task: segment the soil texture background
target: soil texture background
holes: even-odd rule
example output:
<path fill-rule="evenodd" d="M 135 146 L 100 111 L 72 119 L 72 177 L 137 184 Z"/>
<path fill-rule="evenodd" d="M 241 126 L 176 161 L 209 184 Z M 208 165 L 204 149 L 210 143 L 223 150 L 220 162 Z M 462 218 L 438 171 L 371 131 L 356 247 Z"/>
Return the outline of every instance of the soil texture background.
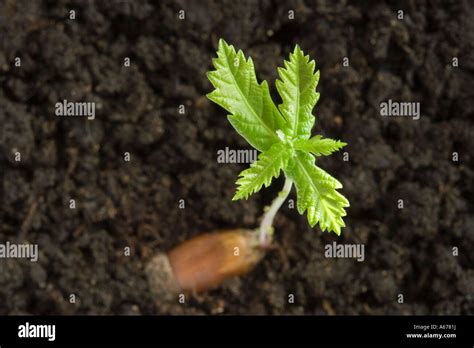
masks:
<path fill-rule="evenodd" d="M 0 242 L 39 244 L 39 261 L 0 259 L 0 314 L 368 314 L 474 314 L 474 169 L 473 165 L 474 113 L 474 1 L 179 1 L 0 1 L 0 145 L 1 191 Z M 249 145 L 231 128 L 224 111 L 204 97 L 213 89 L 206 76 L 221 37 L 253 58 L 259 80 L 268 79 L 275 103 L 280 103 L 274 84 L 277 69 L 297 44 L 315 60 L 321 73 L 318 90 L 322 94 L 314 112 L 317 119 L 314 132 L 347 142 L 348 162 L 341 152 L 320 160 L 319 165 L 344 183 L 343 193 L 351 203 L 342 237 L 309 228 L 306 218 L 284 204 L 275 221 L 276 246 L 248 276 L 232 280 L 217 289 L 190 297 L 185 305 L 151 297 L 142 267 L 159 250 L 167 250 L 198 233 L 226 228 L 255 227 L 264 208 L 282 187 L 282 179 L 247 201 L 232 202 L 236 177 L 247 165 L 217 163 L 218 149 L 249 149 Z M 64 100 L 96 102 L 96 119 L 56 117 L 54 105 Z M 381 117 L 379 103 L 389 100 L 420 103 L 421 119 Z M 352 259 L 332 259 L 324 257 L 324 246 L 331 242 L 365 244 L 365 262 Z M 124 57 L 130 57 L 131 67 L 124 67 Z M 124 152 L 130 152 L 131 162 L 124 162 Z M 294 294 L 296 303 L 288 303 L 288 294 Z M 76 200 L 76 209 L 69 209 L 70 199 Z M 15 57 L 21 58 L 21 67 L 15 66 Z M 185 200 L 185 209 L 179 209 L 179 200 Z M 131 256 L 124 256 L 125 247 L 130 247 Z M 76 303 L 70 303 L 70 294 L 76 295 Z M 21 161 L 14 160 L 17 152 L 21 153 Z M 350 66 L 342 65 L 347 56 Z M 182 9 L 186 18 L 178 18 Z"/>

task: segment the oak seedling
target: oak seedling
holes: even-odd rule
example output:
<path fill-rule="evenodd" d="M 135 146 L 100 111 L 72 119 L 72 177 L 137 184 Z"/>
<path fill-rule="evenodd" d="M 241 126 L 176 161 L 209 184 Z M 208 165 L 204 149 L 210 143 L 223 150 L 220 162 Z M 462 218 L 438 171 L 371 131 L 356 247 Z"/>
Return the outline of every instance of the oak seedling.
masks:
<path fill-rule="evenodd" d="M 318 135 L 311 137 L 311 131 L 315 123 L 312 111 L 319 98 L 316 88 L 319 80 L 319 71 L 315 71 L 315 62 L 305 55 L 297 44 L 288 61 L 284 61 L 284 67 L 278 69 L 279 78 L 276 82 L 276 88 L 283 102 L 277 107 L 272 101 L 267 81 L 259 83 L 256 76 L 253 62 L 251 58 L 246 59 L 242 51 L 237 51 L 221 39 L 216 57 L 213 61 L 215 70 L 208 73 L 208 78 L 216 89 L 207 95 L 209 99 L 224 108 L 230 113 L 228 120 L 239 134 L 246 139 L 249 144 L 261 152 L 257 160 L 247 169 L 241 172 L 237 181 L 237 191 L 232 200 L 246 199 L 252 194 L 271 184 L 273 178 L 277 178 L 283 170 L 286 181 L 282 192 L 264 215 L 260 229 L 261 243 L 267 243 L 273 231 L 272 219 L 295 183 L 297 194 L 297 210 L 301 215 L 306 212 L 309 224 L 313 227 L 318 223 L 322 231 L 331 231 L 339 235 L 344 224 L 345 208 L 349 206 L 348 200 L 336 190 L 343 187 L 339 181 L 315 164 L 316 157 L 329 155 L 348 144 Z"/>
<path fill-rule="evenodd" d="M 206 96 L 231 114 L 227 117 L 235 130 L 260 152 L 257 160 L 247 169 L 241 172 L 237 181 L 237 190 L 232 200 L 244 199 L 266 187 L 283 172 L 285 177 L 285 183 L 281 192 L 265 210 L 260 226 L 255 231 L 239 229 L 203 234 L 186 241 L 165 254 L 159 254 L 150 261 L 146 268 L 151 290 L 160 298 L 170 296 L 174 299 L 179 291 L 203 291 L 216 287 L 226 279 L 244 274 L 257 264 L 271 244 L 273 233 L 273 219 L 295 183 L 297 193 L 297 208 L 300 214 L 306 213 L 309 223 L 313 228 L 317 223 L 322 230 L 339 234 L 345 225 L 342 217 L 346 215 L 345 208 L 349 206 L 348 200 L 337 191 L 343 184 L 315 164 L 317 156 L 326 156 L 344 147 L 346 143 L 317 135 L 310 136 L 315 120 L 312 111 L 319 98 L 316 88 L 319 80 L 319 71 L 315 72 L 315 64 L 297 45 L 282 69 L 278 68 L 279 78 L 275 84 L 283 102 L 278 107 L 272 102 L 267 81 L 258 84 L 252 59 L 246 59 L 242 51 L 237 51 L 221 38 L 216 57 L 213 61 L 215 70 L 208 72 L 208 77 L 215 89 Z"/>

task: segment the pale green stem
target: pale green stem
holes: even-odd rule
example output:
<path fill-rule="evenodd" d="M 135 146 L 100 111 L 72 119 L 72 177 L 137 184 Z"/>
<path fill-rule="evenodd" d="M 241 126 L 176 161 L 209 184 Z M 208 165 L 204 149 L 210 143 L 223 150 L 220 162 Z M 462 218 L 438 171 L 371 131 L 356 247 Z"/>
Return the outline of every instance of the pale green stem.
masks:
<path fill-rule="evenodd" d="M 283 189 L 279 193 L 277 197 L 273 200 L 270 206 L 266 206 L 264 211 L 265 211 L 258 231 L 259 233 L 259 245 L 262 247 L 267 247 L 270 245 L 274 231 L 273 224 L 274 217 L 281 206 L 286 199 L 291 190 L 292 184 L 292 180 L 286 177 L 285 182 Z"/>

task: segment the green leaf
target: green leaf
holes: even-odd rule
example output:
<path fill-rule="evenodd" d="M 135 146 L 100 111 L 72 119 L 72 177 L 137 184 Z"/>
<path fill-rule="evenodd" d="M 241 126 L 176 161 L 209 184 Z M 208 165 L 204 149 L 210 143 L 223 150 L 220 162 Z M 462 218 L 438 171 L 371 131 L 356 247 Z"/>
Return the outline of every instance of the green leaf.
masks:
<path fill-rule="evenodd" d="M 319 156 L 323 155 L 327 156 L 334 152 L 339 150 L 348 144 L 347 143 L 329 138 L 322 139 L 321 135 L 317 135 L 308 140 L 309 139 L 297 139 L 294 143 L 295 149 L 313 153 L 315 156 Z"/>
<path fill-rule="evenodd" d="M 315 165 L 315 160 L 312 154 L 296 151 L 296 155 L 290 159 L 285 172 L 295 183 L 297 191 L 297 208 L 299 213 L 303 215 L 306 210 L 309 224 L 313 227 L 319 222 L 320 227 L 322 231 L 334 231 L 338 236 L 345 225 L 342 217 L 346 215 L 344 208 L 349 207 L 349 203 L 347 199 L 339 193 L 336 189 L 342 188 L 342 184 L 325 171 Z"/>
<path fill-rule="evenodd" d="M 220 39 L 216 58 L 212 60 L 216 70 L 208 72 L 207 77 L 216 89 L 206 96 L 232 114 L 228 116 L 229 121 L 239 134 L 243 137 L 255 148 L 264 152 L 279 140 L 275 132 L 284 127 L 285 121 L 273 102 L 270 95 L 267 82 L 258 83 L 256 76 L 253 62 L 250 57 L 247 61 L 242 51 L 236 52 L 233 46 Z"/>
<path fill-rule="evenodd" d="M 285 143 L 280 142 L 274 144 L 270 149 L 260 154 L 257 161 L 251 164 L 250 168 L 243 171 L 239 174 L 239 178 L 236 183 L 238 186 L 237 191 L 232 200 L 237 200 L 243 198 L 248 198 L 251 194 L 260 190 L 262 186 L 269 187 L 273 177 L 277 178 L 280 174 L 280 170 L 285 168 L 291 155 L 291 150 Z"/>
<path fill-rule="evenodd" d="M 276 87 L 282 99 L 283 103 L 278 106 L 281 113 L 287 121 L 285 129 L 285 133 L 291 137 L 300 137 L 306 139 L 310 137 L 312 128 L 315 121 L 312 111 L 319 98 L 319 94 L 315 90 L 319 80 L 319 70 L 314 74 L 315 66 L 315 61 L 304 55 L 297 44 L 293 53 L 290 53 L 290 61 L 284 61 L 285 68 L 278 68 L 278 72 L 280 79 L 276 81 Z"/>

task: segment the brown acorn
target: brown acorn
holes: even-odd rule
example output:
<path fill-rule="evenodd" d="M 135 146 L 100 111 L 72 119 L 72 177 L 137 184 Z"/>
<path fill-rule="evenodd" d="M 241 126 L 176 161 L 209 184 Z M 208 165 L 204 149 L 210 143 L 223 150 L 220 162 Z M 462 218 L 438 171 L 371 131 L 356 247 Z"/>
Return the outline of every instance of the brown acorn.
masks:
<path fill-rule="evenodd" d="M 157 296 L 171 298 L 179 292 L 194 292 L 205 291 L 217 287 L 226 279 L 244 274 L 251 270 L 263 257 L 264 251 L 258 247 L 255 237 L 256 235 L 254 231 L 242 229 L 236 229 L 199 235 L 177 246 L 166 254 L 161 253 L 154 257 L 146 267 L 146 271 L 152 292 Z"/>

